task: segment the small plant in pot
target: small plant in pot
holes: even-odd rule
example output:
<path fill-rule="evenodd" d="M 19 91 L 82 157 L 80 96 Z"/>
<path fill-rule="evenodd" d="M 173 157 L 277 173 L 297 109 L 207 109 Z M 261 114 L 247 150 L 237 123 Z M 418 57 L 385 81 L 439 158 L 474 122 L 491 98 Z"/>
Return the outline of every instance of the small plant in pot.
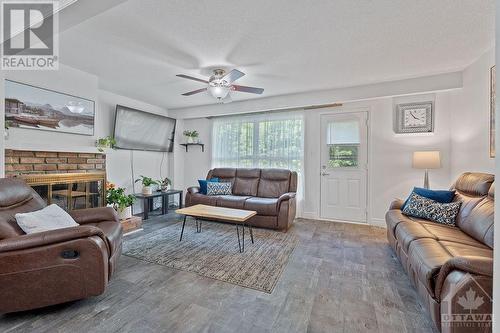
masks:
<path fill-rule="evenodd" d="M 162 180 L 160 180 L 160 188 L 162 192 L 164 192 L 168 191 L 168 187 L 172 184 L 172 181 L 167 177 L 166 177 Z"/>
<path fill-rule="evenodd" d="M 111 136 L 108 136 L 104 138 L 99 138 L 96 142 L 96 146 L 99 152 L 105 152 L 103 151 L 107 148 L 111 148 L 114 149 L 114 148 L 116 144 L 116 140 Z"/>
<path fill-rule="evenodd" d="M 106 193 L 106 203 L 114 208 L 117 212 L 119 216 L 120 220 L 126 219 L 132 217 L 132 206 L 136 198 L 132 195 L 126 195 L 124 188 L 115 187 L 115 185 L 111 183 L 108 183 Z"/>
<path fill-rule="evenodd" d="M 195 130 L 185 130 L 182 134 L 186 137 L 187 143 L 198 143 L 199 141 L 198 136 L 199 138 L 199 133 Z"/>
<path fill-rule="evenodd" d="M 147 195 L 151 195 L 152 193 L 152 186 L 155 185 L 159 185 L 159 182 L 152 179 L 152 178 L 144 176 L 141 175 L 140 178 L 135 180 L 136 183 L 140 181 L 141 182 L 143 186 L 142 190 L 142 194 Z"/>

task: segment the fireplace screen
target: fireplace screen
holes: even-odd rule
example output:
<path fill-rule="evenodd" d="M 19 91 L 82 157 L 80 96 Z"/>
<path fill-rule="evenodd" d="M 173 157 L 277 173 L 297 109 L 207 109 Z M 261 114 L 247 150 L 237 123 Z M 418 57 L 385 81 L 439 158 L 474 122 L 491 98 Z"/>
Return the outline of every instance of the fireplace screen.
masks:
<path fill-rule="evenodd" d="M 47 204 L 56 204 L 67 211 L 88 208 L 101 207 L 105 205 L 105 188 L 106 178 L 105 173 L 70 173 L 68 174 L 52 174 L 30 175 L 24 175 L 20 176 L 45 200 Z"/>

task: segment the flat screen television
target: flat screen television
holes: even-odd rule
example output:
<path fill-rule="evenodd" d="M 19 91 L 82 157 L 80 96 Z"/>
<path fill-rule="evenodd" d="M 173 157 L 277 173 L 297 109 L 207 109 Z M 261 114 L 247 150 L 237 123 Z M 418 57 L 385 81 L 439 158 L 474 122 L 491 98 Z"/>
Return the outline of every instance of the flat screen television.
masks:
<path fill-rule="evenodd" d="M 114 138 L 116 141 L 116 148 L 120 149 L 137 150 L 168 152 L 172 152 L 174 140 L 176 120 L 168 117 L 150 113 L 120 105 L 116 105 L 116 110 L 114 130 Z"/>

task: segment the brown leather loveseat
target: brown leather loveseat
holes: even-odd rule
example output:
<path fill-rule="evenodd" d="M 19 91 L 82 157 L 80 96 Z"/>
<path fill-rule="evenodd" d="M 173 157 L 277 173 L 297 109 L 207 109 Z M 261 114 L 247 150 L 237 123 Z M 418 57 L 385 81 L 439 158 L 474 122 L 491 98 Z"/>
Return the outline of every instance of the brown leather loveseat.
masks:
<path fill-rule="evenodd" d="M 492 332 L 488 322 L 488 314 L 491 321 L 492 305 L 494 201 L 494 175 L 481 173 L 463 173 L 451 187 L 457 191 L 454 200 L 463 202 L 456 220 L 456 227 L 448 226 L 417 218 L 409 217 L 402 214 L 401 209 L 403 203 L 400 199 L 392 203 L 390 209 L 386 214 L 387 232 L 388 240 L 419 294 L 423 303 L 427 308 L 437 328 L 444 332 Z"/>
<path fill-rule="evenodd" d="M 22 181 L 15 179 L 0 179 L 0 313 L 5 313 L 28 310 L 98 295 L 103 293 L 115 268 L 122 249 L 122 227 L 113 208 L 97 208 L 74 211 L 70 214 L 80 226 L 37 233 L 27 235 L 20 229 L 15 220 L 14 214 L 39 210 L 47 206 L 39 195 Z"/>
<path fill-rule="evenodd" d="M 197 204 L 201 204 L 231 208 L 251 210 L 256 211 L 257 215 L 251 218 L 249 222 L 252 226 L 283 230 L 287 230 L 293 222 L 296 212 L 296 202 L 295 197 L 297 189 L 297 173 L 283 169 L 258 169 L 236 168 L 216 168 L 209 171 L 206 179 L 219 178 L 221 182 L 230 182 L 233 184 L 232 191 L 232 195 L 209 196 L 199 193 L 199 187 L 191 187 L 187 189 L 185 204 L 189 206 Z"/>

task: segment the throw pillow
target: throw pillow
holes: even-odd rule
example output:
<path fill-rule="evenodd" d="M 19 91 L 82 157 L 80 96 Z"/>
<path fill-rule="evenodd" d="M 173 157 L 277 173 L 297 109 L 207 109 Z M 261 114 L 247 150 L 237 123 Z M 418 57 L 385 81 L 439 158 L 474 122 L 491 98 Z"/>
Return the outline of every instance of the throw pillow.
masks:
<path fill-rule="evenodd" d="M 15 214 L 16 221 L 20 228 L 27 234 L 65 228 L 79 226 L 68 213 L 58 206 L 54 204 L 52 204 L 42 209 L 37 211 L 26 213 L 21 213 Z"/>
<path fill-rule="evenodd" d="M 426 198 L 415 193 L 412 193 L 405 207 L 402 212 L 406 215 L 425 219 L 439 223 L 454 226 L 456 217 L 458 214 L 462 202 L 442 203 Z"/>
<path fill-rule="evenodd" d="M 211 196 L 212 195 L 231 195 L 232 193 L 232 184 L 229 182 L 208 182 L 207 185 L 207 195 Z"/>
<path fill-rule="evenodd" d="M 432 190 L 423 188 L 415 187 L 414 188 L 412 192 L 429 199 L 436 201 L 440 203 L 450 203 L 453 201 L 455 194 L 455 190 Z M 403 210 L 405 207 L 411 195 L 410 193 L 410 195 L 406 200 L 401 209 Z"/>
<path fill-rule="evenodd" d="M 219 178 L 210 178 L 212 179 L 204 180 L 198 180 L 200 188 L 200 193 L 206 195 L 207 193 L 207 182 L 219 182 Z"/>

